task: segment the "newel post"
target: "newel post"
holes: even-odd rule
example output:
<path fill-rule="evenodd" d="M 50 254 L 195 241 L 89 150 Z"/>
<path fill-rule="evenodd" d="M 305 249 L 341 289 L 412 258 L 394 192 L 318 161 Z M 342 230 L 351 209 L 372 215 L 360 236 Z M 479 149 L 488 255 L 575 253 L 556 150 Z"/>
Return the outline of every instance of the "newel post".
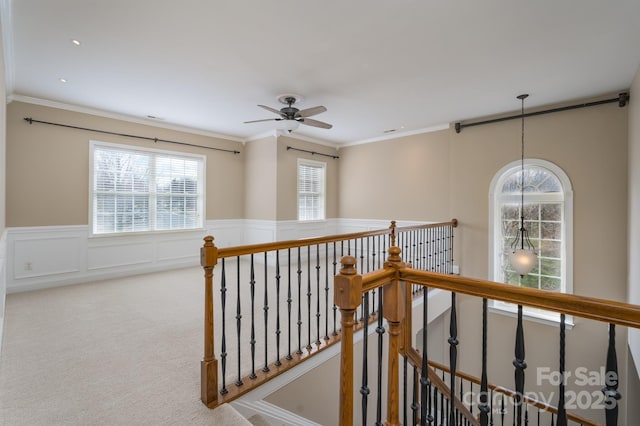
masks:
<path fill-rule="evenodd" d="M 218 397 L 218 363 L 214 353 L 214 326 L 213 303 L 213 269 L 217 262 L 217 248 L 213 243 L 214 238 L 211 235 L 204 238 L 205 243 L 201 249 L 201 265 L 204 269 L 205 283 L 204 326 L 204 357 L 201 363 L 201 399 L 204 404 L 211 407 L 216 404 Z"/>
<path fill-rule="evenodd" d="M 383 287 L 383 316 L 387 320 L 389 327 L 388 375 L 387 402 L 387 420 L 385 424 L 388 426 L 393 426 L 400 425 L 399 408 L 400 397 L 399 376 L 399 355 L 404 343 L 404 336 L 402 328 L 402 323 L 405 318 L 406 310 L 406 283 L 396 278 L 392 281 Z M 397 270 L 407 267 L 400 257 L 401 250 L 398 246 L 393 246 L 388 249 L 389 255 L 388 260 L 384 263 L 385 268 L 394 268 Z"/>
<path fill-rule="evenodd" d="M 355 268 L 356 258 L 352 256 L 344 256 L 341 260 L 342 266 L 340 272 L 334 279 L 334 304 L 340 308 L 342 337 L 341 344 L 339 411 L 339 426 L 349 426 L 353 424 L 353 368 L 353 331 L 355 313 L 362 300 L 362 277 Z"/>

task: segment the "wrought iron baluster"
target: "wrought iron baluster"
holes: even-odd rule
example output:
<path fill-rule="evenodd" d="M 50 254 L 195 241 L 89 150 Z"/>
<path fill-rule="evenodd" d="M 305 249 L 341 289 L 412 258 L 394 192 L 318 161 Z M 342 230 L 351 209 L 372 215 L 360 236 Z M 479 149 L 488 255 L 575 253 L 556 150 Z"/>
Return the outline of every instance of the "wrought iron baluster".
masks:
<path fill-rule="evenodd" d="M 328 243 L 325 243 L 325 304 L 325 332 L 324 339 L 329 341 L 329 292 L 330 288 L 329 285 L 329 247 Z"/>
<path fill-rule="evenodd" d="M 312 307 L 311 309 L 312 302 L 311 279 L 311 259 L 310 261 L 311 251 L 310 246 L 307 246 L 307 294 L 306 292 L 307 300 L 307 338 L 308 336 L 306 348 L 308 350 L 312 350 L 311 341 L 311 323 L 312 325 L 311 316 Z"/>
<path fill-rule="evenodd" d="M 276 250 L 276 300 L 276 353 L 276 358 L 275 365 L 280 367 L 281 363 L 280 349 L 281 329 L 280 304 L 281 281 L 279 250 Z"/>
<path fill-rule="evenodd" d="M 490 400 L 489 405 L 491 410 L 490 413 L 489 420 L 489 424 L 490 426 L 494 426 L 494 409 L 493 404 L 494 400 L 493 395 L 493 390 L 491 390 L 489 394 Z"/>
<path fill-rule="evenodd" d="M 565 376 L 566 372 L 565 367 L 565 314 L 561 313 L 560 332 L 560 340 L 559 371 L 561 375 L 561 378 L 559 386 L 559 395 L 557 421 L 558 426 L 567 426 L 567 416 L 565 408 Z M 525 421 L 527 424 L 526 414 L 525 416 Z"/>
<path fill-rule="evenodd" d="M 321 325 L 320 327 L 321 317 L 321 311 L 320 300 L 321 296 L 320 289 L 320 268 L 321 270 L 320 261 L 320 246 L 316 244 L 316 267 L 315 265 L 316 273 L 316 328 L 316 339 L 315 344 L 320 346 L 321 340 L 320 342 Z"/>
<path fill-rule="evenodd" d="M 287 295 L 287 305 L 288 315 L 287 319 L 288 323 L 288 331 L 287 335 L 288 339 L 288 346 L 286 359 L 293 360 L 291 342 L 292 332 L 291 322 L 292 318 L 292 290 L 291 255 L 291 248 L 287 248 L 288 266 L 288 272 Z"/>
<path fill-rule="evenodd" d="M 487 400 L 488 385 L 487 372 L 487 346 L 488 334 L 487 325 L 488 303 L 487 299 L 483 297 L 482 320 L 482 366 L 479 403 L 480 417 L 480 422 L 481 426 L 488 426 L 488 413 L 490 409 L 490 405 Z"/>
<path fill-rule="evenodd" d="M 459 395 L 459 400 L 462 401 L 463 401 L 463 381 L 461 377 L 459 380 L 459 388 L 460 386 Z M 456 408 L 457 424 L 462 424 L 463 416 L 461 412 Z"/>
<path fill-rule="evenodd" d="M 370 237 L 366 237 L 366 271 L 369 272 L 371 271 L 370 263 L 371 259 L 370 242 Z"/>
<path fill-rule="evenodd" d="M 371 253 L 372 265 L 374 269 L 379 269 L 379 265 L 378 258 L 376 250 L 376 238 L 378 242 L 379 247 L 380 235 L 376 236 L 372 237 L 372 242 L 373 248 Z"/>
<path fill-rule="evenodd" d="M 438 394 L 439 392 L 437 386 L 433 386 L 433 411 L 434 419 L 437 425 L 438 413 L 438 406 L 439 408 L 438 399 Z M 442 407 L 440 407 L 440 411 L 442 411 Z"/>
<path fill-rule="evenodd" d="M 362 410 L 362 424 L 367 425 L 367 415 L 368 395 L 370 394 L 370 390 L 368 386 L 368 327 L 369 323 L 368 319 L 368 298 L 364 298 L 364 303 L 367 305 L 365 311 L 366 312 L 363 324 L 363 357 L 362 378 L 362 382 L 360 392 L 362 396 L 361 404 Z"/>
<path fill-rule="evenodd" d="M 440 405 L 441 409 L 440 414 L 440 424 L 443 425 L 445 424 L 445 413 L 448 413 L 449 408 L 448 399 L 445 400 L 444 395 L 443 393 L 440 393 Z M 442 381 L 444 382 L 445 377 L 444 370 L 442 373 Z M 446 402 L 446 406 L 445 408 L 445 404 Z"/>
<path fill-rule="evenodd" d="M 378 291 L 378 300 L 379 312 L 376 330 L 375 330 L 378 335 L 378 347 L 377 370 L 377 410 L 376 425 L 382 425 L 382 367 L 383 337 L 385 330 L 383 326 L 383 291 Z"/>
<path fill-rule="evenodd" d="M 525 361 L 525 348 L 523 322 L 523 310 L 522 305 L 518 305 L 518 313 L 515 348 L 515 358 L 513 362 L 515 369 L 515 411 L 515 420 L 517 426 L 521 426 L 522 422 L 522 399 L 524 391 L 525 375 L 524 370 L 526 369 L 527 365 Z"/>
<path fill-rule="evenodd" d="M 226 344 L 226 295 L 227 291 L 226 282 L 226 277 L 225 258 L 220 259 L 222 263 L 221 280 L 221 324 L 222 328 L 221 349 L 221 363 L 222 383 L 222 387 L 219 393 L 224 394 L 228 393 L 226 386 L 226 363 L 227 359 Z"/>
<path fill-rule="evenodd" d="M 607 426 L 613 426 L 617 425 L 618 413 L 618 402 L 621 398 L 621 395 L 618 391 L 618 377 L 617 357 L 615 343 L 615 324 L 609 324 L 609 337 L 606 361 L 606 365 L 605 386 L 602 390 L 605 396 L 605 417 Z"/>
<path fill-rule="evenodd" d="M 433 228 L 429 228 L 429 231 L 427 237 L 427 244 L 429 244 L 429 265 L 427 269 L 428 271 L 432 271 L 432 273 L 435 269 L 433 266 L 434 262 L 434 258 L 433 254 L 434 250 L 433 243 Z"/>
<path fill-rule="evenodd" d="M 474 396 L 473 389 L 473 382 L 470 381 L 469 384 L 469 393 L 472 397 Z M 475 398 L 473 398 L 471 404 L 470 402 L 469 410 L 472 415 L 473 413 L 473 406 L 474 406 L 473 402 Z M 464 401 L 464 399 L 461 400 Z"/>
<path fill-rule="evenodd" d="M 255 346 L 256 342 L 255 337 L 255 283 L 254 260 L 254 254 L 251 254 L 250 259 L 250 290 L 251 312 L 250 346 L 251 354 L 251 372 L 249 378 L 254 379 L 258 377 L 255 373 Z"/>
<path fill-rule="evenodd" d="M 428 408 L 427 397 L 428 399 L 427 387 L 430 383 L 428 377 L 428 331 L 427 333 L 428 325 L 428 289 L 423 290 L 423 311 L 422 334 L 422 347 L 420 387 L 421 401 L 421 424 L 425 425 L 432 422 L 431 413 L 428 412 Z"/>
<path fill-rule="evenodd" d="M 452 274 L 453 272 L 453 225 L 449 225 L 448 227 L 449 237 L 449 253 L 447 257 L 448 263 L 448 269 L 447 273 Z"/>
<path fill-rule="evenodd" d="M 364 245 L 363 238 L 359 238 L 360 246 L 360 268 L 363 269 L 365 268 L 364 257 Z M 364 312 L 365 310 L 364 303 L 362 303 L 361 304 L 361 320 L 363 320 L 365 316 Z M 364 299 L 369 297 L 369 293 L 367 292 L 362 294 L 362 298 L 363 302 L 364 302 Z M 356 241 L 356 248 L 357 246 L 357 239 Z M 369 272 L 368 270 L 365 272 Z"/>
<path fill-rule="evenodd" d="M 424 269 L 424 265 L 426 258 L 426 252 L 427 248 L 425 243 L 424 242 L 424 237 L 425 229 L 423 229 L 418 231 L 419 238 L 420 250 L 421 255 L 420 256 L 419 269 Z"/>
<path fill-rule="evenodd" d="M 264 304 L 263 308 L 264 314 L 264 366 L 262 370 L 264 372 L 270 371 L 268 364 L 268 313 L 269 309 L 268 298 L 268 262 L 267 253 L 265 250 L 264 255 Z"/>
<path fill-rule="evenodd" d="M 407 381 L 408 377 L 408 360 L 406 356 L 403 356 L 403 424 L 407 425 L 408 423 L 407 402 L 408 404 L 408 385 Z"/>
<path fill-rule="evenodd" d="M 332 334 L 333 336 L 337 336 L 337 307 L 334 303 L 333 306 L 333 330 Z M 335 276 L 337 272 L 337 267 L 336 246 L 336 242 L 333 242 L 333 276 Z"/>
<path fill-rule="evenodd" d="M 301 295 L 302 289 L 301 249 L 298 246 L 297 253 L 297 264 L 298 266 L 297 271 L 298 297 L 297 327 L 298 341 L 298 348 L 296 352 L 298 354 L 302 354 L 302 345 L 301 341 L 302 329 L 302 308 L 301 310 L 302 299 Z"/>
<path fill-rule="evenodd" d="M 236 317 L 237 339 L 238 344 L 237 359 L 237 369 L 238 373 L 237 378 L 236 385 L 239 386 L 243 385 L 243 382 L 241 378 L 241 321 L 242 317 L 241 312 L 241 285 L 240 262 L 240 258 L 238 255 L 237 260 L 237 290 L 236 313 Z"/>
<path fill-rule="evenodd" d="M 441 418 L 443 415 L 446 420 L 442 422 L 442 424 L 445 424 L 445 421 L 447 425 L 451 425 L 450 417 L 451 407 L 450 398 L 448 398 L 444 401 L 446 401 L 446 410 L 445 408 L 446 414 L 443 412 Z"/>
<path fill-rule="evenodd" d="M 351 241 L 353 241 L 354 250 L 354 254 L 353 257 L 357 259 L 357 239 L 353 239 L 355 240 L 349 240 L 347 243 L 348 251 L 348 255 L 352 254 L 351 253 Z M 354 314 L 354 325 L 357 327 L 362 317 L 362 314 L 359 318 L 356 308 L 356 312 Z M 361 303 L 360 309 L 362 310 L 362 305 Z M 361 296 L 362 298 L 365 296 Z"/>
<path fill-rule="evenodd" d="M 419 391 L 418 389 L 419 375 L 416 367 L 413 365 L 412 385 L 413 389 L 411 409 L 412 413 L 412 424 L 417 424 L 419 417 L 418 409 L 419 411 L 419 405 L 418 401 L 419 395 L 418 396 Z M 410 424 L 405 420 L 404 425 Z"/>
<path fill-rule="evenodd" d="M 373 262 L 374 268 L 380 268 L 379 258 L 380 257 L 376 258 L 376 238 L 373 238 L 373 252 L 372 254 L 373 258 Z M 374 288 L 372 292 L 372 304 L 371 313 L 375 313 L 376 311 L 376 289 Z M 378 249 L 380 246 L 380 235 L 378 235 L 377 237 L 378 245 Z M 378 263 L 376 265 L 376 261 L 377 259 Z"/>
<path fill-rule="evenodd" d="M 451 302 L 450 335 L 448 342 L 450 346 L 449 356 L 450 366 L 450 383 L 451 407 L 449 413 L 449 422 L 452 424 L 456 424 L 456 412 L 453 400 L 455 397 L 455 381 L 457 357 L 457 347 L 458 343 L 457 334 L 457 324 L 456 301 L 456 292 L 451 292 Z"/>

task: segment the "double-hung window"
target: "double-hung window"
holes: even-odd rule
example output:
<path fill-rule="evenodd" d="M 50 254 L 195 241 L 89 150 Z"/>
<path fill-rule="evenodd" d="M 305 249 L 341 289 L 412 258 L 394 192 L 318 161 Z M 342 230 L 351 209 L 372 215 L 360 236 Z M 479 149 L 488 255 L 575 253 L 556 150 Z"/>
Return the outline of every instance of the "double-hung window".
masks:
<path fill-rule="evenodd" d="M 490 251 L 491 255 L 490 280 L 526 287 L 568 293 L 572 293 L 572 191 L 569 179 L 561 169 L 552 163 L 542 160 L 525 160 L 524 175 L 524 187 L 520 161 L 507 165 L 495 175 L 490 190 Z M 522 277 L 513 269 L 509 262 L 508 255 L 512 249 L 511 244 L 519 231 L 521 215 L 524 215 L 525 226 L 538 255 L 537 263 L 529 274 Z M 540 310 L 528 309 L 528 315 L 536 317 L 555 320 L 556 315 Z M 509 310 L 515 309 L 511 305 L 494 302 L 494 307 Z M 521 186 L 523 190 L 523 213 L 521 209 Z"/>
<path fill-rule="evenodd" d="M 309 220 L 325 220 L 325 195 L 326 163 L 319 162 L 308 160 L 298 159 L 297 187 L 298 197 L 298 220 L 302 221 Z"/>
<path fill-rule="evenodd" d="M 203 227 L 204 207 L 204 182 L 205 158 L 204 156 L 91 141 L 90 159 L 90 217 L 91 227 L 93 235 L 124 233 L 195 229 Z"/>

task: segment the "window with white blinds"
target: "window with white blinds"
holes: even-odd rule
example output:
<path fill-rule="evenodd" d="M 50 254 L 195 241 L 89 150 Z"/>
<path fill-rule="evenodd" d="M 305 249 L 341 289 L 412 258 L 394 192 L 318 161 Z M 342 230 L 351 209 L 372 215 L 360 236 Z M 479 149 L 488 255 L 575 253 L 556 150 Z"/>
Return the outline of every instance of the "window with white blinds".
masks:
<path fill-rule="evenodd" d="M 97 142 L 91 142 L 90 216 L 93 234 L 106 234 L 191 229 L 203 227 L 205 157 L 201 156 Z"/>
<path fill-rule="evenodd" d="M 298 198 L 298 220 L 325 220 L 325 187 L 326 163 L 312 161 L 308 160 L 298 159 L 298 172 L 297 176 Z"/>

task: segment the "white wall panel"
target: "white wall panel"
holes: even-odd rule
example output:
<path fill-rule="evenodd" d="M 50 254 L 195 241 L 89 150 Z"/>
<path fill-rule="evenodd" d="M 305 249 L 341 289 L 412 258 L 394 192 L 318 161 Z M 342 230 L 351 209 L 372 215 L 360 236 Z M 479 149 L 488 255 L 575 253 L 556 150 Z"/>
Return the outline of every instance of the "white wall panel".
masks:
<path fill-rule="evenodd" d="M 4 274 L 7 292 L 15 292 L 84 282 L 199 265 L 200 248 L 206 235 L 214 236 L 217 247 L 225 247 L 322 236 L 387 228 L 390 222 L 377 220 L 338 219 L 314 222 L 246 220 L 230 220 L 210 221 L 206 223 L 206 229 L 195 231 L 150 234 L 91 237 L 87 226 L 9 228 L 6 232 L 6 274 Z M 413 223 L 399 222 L 398 227 Z M 321 257 L 325 249 L 321 246 Z"/>
<path fill-rule="evenodd" d="M 87 257 L 87 270 L 92 270 L 144 264 L 153 262 L 154 254 L 154 245 L 152 242 L 132 243 L 115 243 L 102 245 L 88 248 Z"/>

